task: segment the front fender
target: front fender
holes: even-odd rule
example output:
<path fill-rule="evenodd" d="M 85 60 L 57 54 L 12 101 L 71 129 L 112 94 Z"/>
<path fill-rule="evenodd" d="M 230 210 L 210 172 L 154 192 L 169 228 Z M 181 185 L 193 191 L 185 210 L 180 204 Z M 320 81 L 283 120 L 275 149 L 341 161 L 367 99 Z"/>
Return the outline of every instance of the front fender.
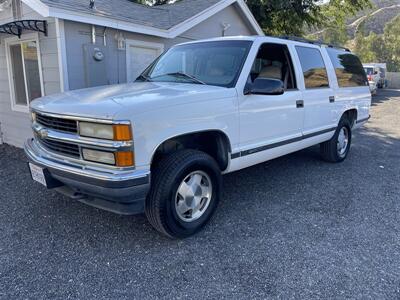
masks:
<path fill-rule="evenodd" d="M 233 148 L 239 144 L 239 119 L 238 110 L 234 99 L 230 98 L 225 98 L 209 101 L 192 103 L 184 105 L 168 107 L 155 111 L 147 112 L 133 118 L 132 123 L 134 127 L 134 143 L 136 164 L 137 168 L 149 168 L 154 154 L 157 148 L 165 141 L 175 137 L 187 134 L 208 131 L 219 131 L 227 136 Z"/>

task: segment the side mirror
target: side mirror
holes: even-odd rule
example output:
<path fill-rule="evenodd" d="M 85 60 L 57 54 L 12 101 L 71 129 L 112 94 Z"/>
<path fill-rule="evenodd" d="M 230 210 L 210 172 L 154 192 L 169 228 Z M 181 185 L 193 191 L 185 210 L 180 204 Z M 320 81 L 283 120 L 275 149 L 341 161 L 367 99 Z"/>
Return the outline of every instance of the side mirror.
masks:
<path fill-rule="evenodd" d="M 280 80 L 276 79 L 264 78 L 258 78 L 254 80 L 254 82 L 245 90 L 247 90 L 247 94 L 270 95 L 280 95 L 284 94 L 284 83 Z"/>

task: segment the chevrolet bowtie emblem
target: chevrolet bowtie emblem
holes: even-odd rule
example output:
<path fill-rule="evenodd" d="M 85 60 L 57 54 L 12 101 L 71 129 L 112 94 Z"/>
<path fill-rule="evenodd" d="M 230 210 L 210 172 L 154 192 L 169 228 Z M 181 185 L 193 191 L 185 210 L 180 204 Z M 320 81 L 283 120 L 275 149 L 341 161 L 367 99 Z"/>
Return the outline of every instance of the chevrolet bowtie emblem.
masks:
<path fill-rule="evenodd" d="M 39 137 L 43 139 L 47 137 L 48 137 L 48 130 L 44 129 L 40 129 L 37 133 L 38 133 Z"/>

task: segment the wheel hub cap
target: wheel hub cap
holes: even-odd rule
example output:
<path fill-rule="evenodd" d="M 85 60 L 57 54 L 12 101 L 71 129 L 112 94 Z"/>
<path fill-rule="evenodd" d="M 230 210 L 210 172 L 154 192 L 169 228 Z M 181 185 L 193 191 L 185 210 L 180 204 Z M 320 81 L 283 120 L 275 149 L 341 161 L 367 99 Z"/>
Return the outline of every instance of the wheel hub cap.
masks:
<path fill-rule="evenodd" d="M 191 173 L 183 180 L 178 188 L 175 199 L 175 207 L 178 217 L 182 220 L 186 222 L 192 222 L 200 218 L 205 212 L 209 206 L 212 195 L 212 185 L 210 177 L 206 173 L 202 171 L 196 171 Z"/>
<path fill-rule="evenodd" d="M 338 153 L 340 156 L 344 156 L 346 153 L 349 141 L 349 133 L 347 128 L 346 127 L 342 127 L 339 133 L 337 145 L 337 149 Z"/>

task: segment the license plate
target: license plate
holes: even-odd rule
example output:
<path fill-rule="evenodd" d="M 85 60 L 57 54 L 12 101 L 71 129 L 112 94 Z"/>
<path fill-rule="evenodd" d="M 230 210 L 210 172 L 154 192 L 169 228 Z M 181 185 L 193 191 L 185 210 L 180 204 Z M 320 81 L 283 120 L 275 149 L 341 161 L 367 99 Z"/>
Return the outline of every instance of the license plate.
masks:
<path fill-rule="evenodd" d="M 43 168 L 40 167 L 33 164 L 29 163 L 32 179 L 37 182 L 47 187 L 46 179 L 45 177 Z"/>

